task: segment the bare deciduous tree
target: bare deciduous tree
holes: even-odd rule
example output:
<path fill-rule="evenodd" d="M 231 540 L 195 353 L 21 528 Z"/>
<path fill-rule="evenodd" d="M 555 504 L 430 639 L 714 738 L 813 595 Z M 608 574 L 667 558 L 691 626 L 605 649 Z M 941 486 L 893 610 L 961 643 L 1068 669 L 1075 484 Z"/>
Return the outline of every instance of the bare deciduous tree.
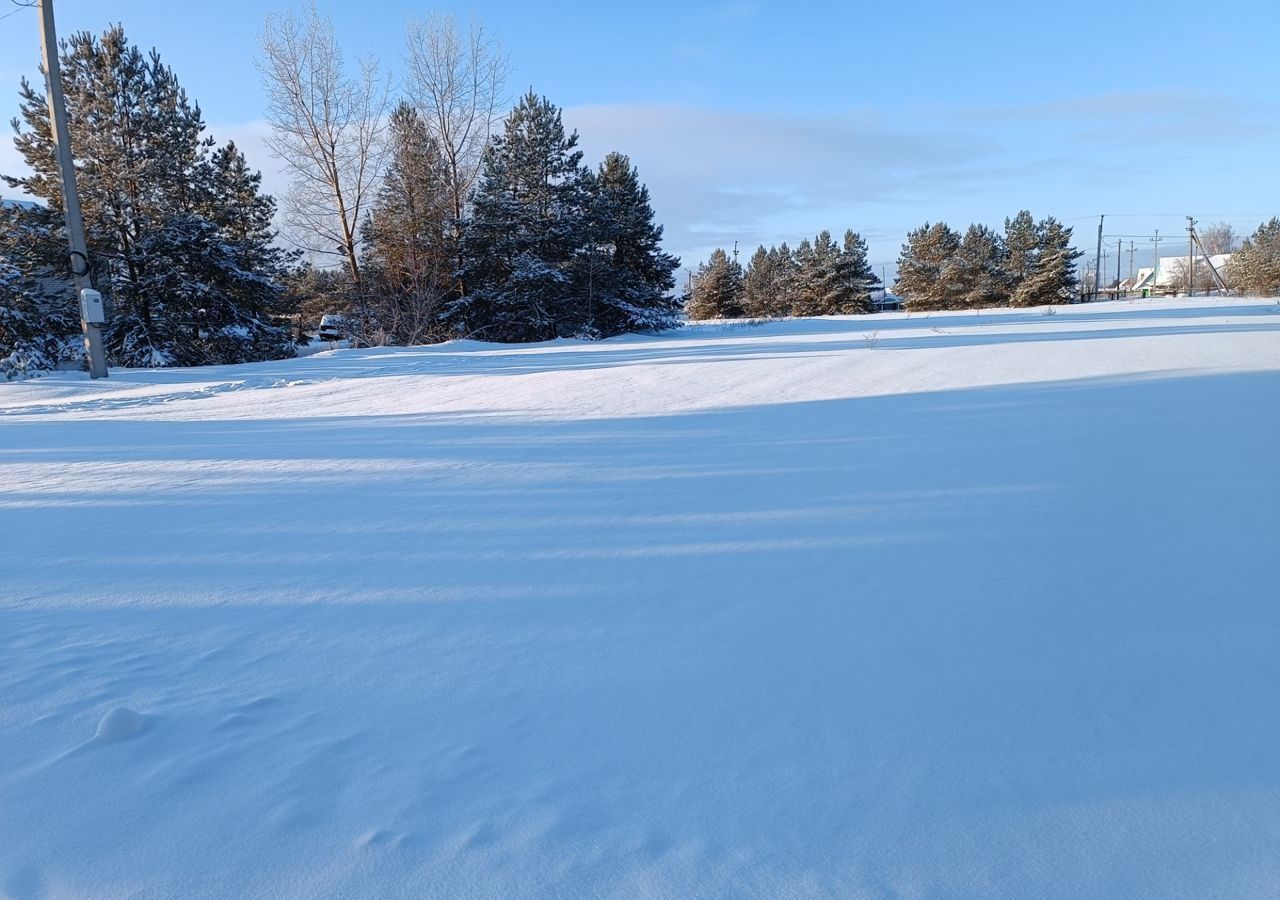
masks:
<path fill-rule="evenodd" d="M 439 146 L 448 174 L 453 211 L 455 239 L 466 210 L 469 195 L 479 176 L 491 132 L 506 106 L 504 87 L 509 67 L 508 58 L 480 22 L 472 20 L 464 33 L 452 17 L 433 16 L 425 20 L 410 20 L 407 31 L 407 90 L 416 109 Z"/>
<path fill-rule="evenodd" d="M 1223 277 L 1223 273 L 1219 271 L 1217 278 L 1203 257 L 1198 256 L 1193 259 L 1191 286 L 1187 274 L 1188 268 L 1186 260 L 1180 259 L 1175 261 L 1169 274 L 1170 280 L 1168 285 L 1178 292 L 1186 292 L 1189 288 L 1199 293 L 1206 293 L 1216 290 L 1220 287 L 1218 277 Z"/>
<path fill-rule="evenodd" d="M 312 5 L 300 13 L 270 14 L 265 25 L 258 62 L 268 99 L 267 117 L 274 133 L 268 143 L 293 178 L 283 206 L 286 225 L 299 244 L 313 253 L 341 256 L 358 291 L 361 283 L 357 237 L 362 216 L 371 201 L 384 156 L 382 137 L 391 83 L 379 74 L 376 62 L 371 58 L 360 61 L 358 75 L 348 72 L 330 20 Z"/>
<path fill-rule="evenodd" d="M 1208 254 L 1212 255 L 1230 253 L 1237 249 L 1239 240 L 1231 224 L 1223 222 L 1219 222 L 1208 226 L 1199 231 L 1200 240 Z"/>

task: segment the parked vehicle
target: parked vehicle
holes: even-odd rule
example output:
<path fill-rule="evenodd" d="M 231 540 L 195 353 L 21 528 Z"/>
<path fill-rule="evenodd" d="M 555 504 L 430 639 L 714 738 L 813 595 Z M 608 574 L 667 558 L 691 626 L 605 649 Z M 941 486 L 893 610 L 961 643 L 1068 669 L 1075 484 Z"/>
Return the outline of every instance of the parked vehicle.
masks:
<path fill-rule="evenodd" d="M 348 324 L 345 316 L 338 314 L 324 314 L 321 319 L 317 336 L 322 341 L 337 341 L 345 339 L 349 336 Z"/>

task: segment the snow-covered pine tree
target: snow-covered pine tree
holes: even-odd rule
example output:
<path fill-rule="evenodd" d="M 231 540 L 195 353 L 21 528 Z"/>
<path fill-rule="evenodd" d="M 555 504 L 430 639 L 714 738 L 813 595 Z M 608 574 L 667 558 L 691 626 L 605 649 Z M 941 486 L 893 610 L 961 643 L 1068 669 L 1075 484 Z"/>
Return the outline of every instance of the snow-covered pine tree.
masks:
<path fill-rule="evenodd" d="M 591 174 L 582 167 L 577 132 L 566 135 L 557 106 L 529 91 L 505 120 L 503 134 L 495 136 L 487 152 L 480 182 L 473 199 L 472 217 L 465 225 L 462 243 L 462 278 L 469 292 L 446 307 L 445 320 L 452 333 L 499 341 L 534 341 L 575 334 L 586 325 L 582 305 L 572 296 L 570 271 L 578 250 L 583 246 Z"/>
<path fill-rule="evenodd" d="M 849 287 L 843 276 L 841 250 L 828 230 L 824 230 L 816 236 L 813 247 L 814 270 L 812 276 L 813 294 L 811 300 L 813 305 L 811 315 L 829 315 L 843 313 L 849 300 Z"/>
<path fill-rule="evenodd" d="M 795 255 L 787 243 L 783 242 L 775 250 L 771 248 L 769 252 L 771 273 L 773 278 L 773 300 L 770 307 L 772 311 L 769 315 L 783 317 L 793 315 L 799 269 Z"/>
<path fill-rule="evenodd" d="M 744 274 L 744 295 L 743 304 L 746 315 L 752 317 L 769 317 L 775 315 L 777 299 L 774 266 L 777 256 L 777 248 L 767 249 L 761 244 L 750 258 Z"/>
<path fill-rule="evenodd" d="M 145 326 L 133 316 L 134 303 L 127 304 L 116 333 L 118 357 L 143 365 L 179 365 L 232 364 L 293 356 L 294 347 L 288 330 L 273 323 L 270 318 L 283 306 L 284 288 L 278 277 L 246 268 L 244 244 L 229 240 L 214 223 L 194 213 L 172 215 L 140 235 L 135 248 L 145 264 L 139 267 L 137 276 L 118 295 L 131 299 L 144 293 L 150 297 L 151 322 Z"/>
<path fill-rule="evenodd" d="M 60 362 L 73 358 L 77 352 L 74 335 L 77 322 L 69 297 L 43 296 L 33 273 L 46 271 L 49 252 L 58 238 L 47 211 L 0 207 L 0 381 L 18 379 L 55 368 Z"/>
<path fill-rule="evenodd" d="M 661 250 L 662 227 L 656 224 L 648 193 L 628 157 L 618 152 L 609 153 L 589 182 L 589 209 L 584 233 L 585 243 L 579 248 L 573 272 L 575 295 L 586 300 L 585 326 L 579 331 L 595 337 L 607 337 L 627 332 L 669 329 L 678 325 L 679 301 L 671 293 L 679 260 Z"/>
<path fill-rule="evenodd" d="M 1000 236 L 988 226 L 974 223 L 969 226 L 951 263 L 950 276 L 956 291 L 956 306 L 975 309 L 1007 305 L 1009 300 L 1004 246 Z"/>
<path fill-rule="evenodd" d="M 243 245 L 248 265 L 272 274 L 281 268 L 292 269 L 296 258 L 274 246 L 276 234 L 273 224 L 276 211 L 275 198 L 261 193 L 262 174 L 250 169 L 241 150 L 230 140 L 224 145 L 214 150 L 206 165 L 198 166 L 193 174 L 196 178 L 197 201 L 192 211 L 212 222 L 228 240 Z"/>
<path fill-rule="evenodd" d="M 809 316 L 818 314 L 821 288 L 821 267 L 814 245 L 805 237 L 798 245 L 792 256 L 793 264 L 792 286 L 790 300 L 790 316 Z"/>
<path fill-rule="evenodd" d="M 723 249 L 716 249 L 707 262 L 700 264 L 694 275 L 693 286 L 686 312 L 690 320 L 699 320 L 721 318 L 740 318 L 745 314 L 743 276 L 740 265 L 733 261 Z"/>
<path fill-rule="evenodd" d="M 373 207 L 362 224 L 363 254 L 361 266 L 368 295 L 354 318 L 361 340 L 371 343 L 415 344 L 436 341 L 445 335 L 440 315 L 453 284 L 456 250 L 453 234 L 453 197 L 450 179 L 438 146 L 414 107 L 402 102 L 392 114 L 389 124 L 389 161 Z"/>
<path fill-rule="evenodd" d="M 282 290 L 278 282 L 286 259 L 271 244 L 269 201 L 259 196 L 257 177 L 249 173 L 238 151 L 228 150 L 209 158 L 215 143 L 204 135 L 202 115 L 154 50 L 148 56 L 129 43 L 121 26 L 113 26 L 99 39 L 84 31 L 70 36 L 60 48 L 63 84 L 94 281 L 114 309 L 105 342 L 113 362 L 126 365 L 192 364 L 272 357 L 289 351 L 289 336 L 270 322 L 266 314 Z M 61 209 L 60 188 L 45 98 L 24 79 L 20 88 L 22 124 L 16 123 L 15 144 L 32 173 L 6 182 L 46 201 L 51 209 Z M 235 330 L 214 344 L 189 341 L 203 315 L 241 301 L 249 305 L 228 314 L 218 327 L 234 324 Z M 172 277 L 174 268 L 183 269 L 189 289 L 170 296 L 155 294 L 156 285 Z M 225 350 L 232 341 L 243 345 L 236 351 Z M 197 271 L 203 280 L 197 285 L 192 279 Z"/>
<path fill-rule="evenodd" d="M 1040 236 L 1036 222 L 1028 210 L 1022 210 L 1014 217 L 1005 219 L 1003 240 L 1005 255 L 1006 286 L 1011 296 L 1012 305 L 1019 305 L 1018 294 L 1021 284 L 1034 268 Z"/>
<path fill-rule="evenodd" d="M 952 308 L 957 293 L 950 279 L 949 264 L 960 247 L 960 236 L 944 223 L 926 224 L 909 232 L 898 259 L 898 278 L 894 291 L 901 296 L 910 310 L 935 310 Z"/>
<path fill-rule="evenodd" d="M 1273 218 L 1259 226 L 1257 230 L 1244 241 L 1228 262 L 1226 277 L 1233 290 L 1246 295 L 1265 296 L 1280 296 L 1280 218 Z"/>
<path fill-rule="evenodd" d="M 1064 226 L 1051 216 L 1039 221 L 1037 228 L 1037 244 L 1034 256 L 1034 261 L 1026 275 L 1013 293 L 1011 305 L 1024 307 L 1056 304 L 1069 301 L 1077 286 L 1076 261 L 1083 253 L 1071 247 L 1072 229 Z"/>
<path fill-rule="evenodd" d="M 837 264 L 838 278 L 841 285 L 842 299 L 837 312 L 845 314 L 866 314 L 874 311 L 871 292 L 881 286 L 880 279 L 876 277 L 868 261 L 868 251 L 866 242 L 856 231 L 846 230 Z"/>
<path fill-rule="evenodd" d="M 53 368 L 53 364 L 41 345 L 42 332 L 34 300 L 27 288 L 22 272 L 0 250 L 0 380 L 11 380 Z"/>

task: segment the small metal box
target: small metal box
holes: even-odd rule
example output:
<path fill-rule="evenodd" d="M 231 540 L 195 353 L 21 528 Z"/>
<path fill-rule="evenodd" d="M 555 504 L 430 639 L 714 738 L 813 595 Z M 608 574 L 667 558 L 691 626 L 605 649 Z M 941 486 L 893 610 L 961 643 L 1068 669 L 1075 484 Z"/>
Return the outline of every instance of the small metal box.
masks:
<path fill-rule="evenodd" d="M 90 324 L 102 324 L 106 321 L 102 295 L 98 291 L 86 288 L 80 291 L 81 316 L 83 321 Z"/>

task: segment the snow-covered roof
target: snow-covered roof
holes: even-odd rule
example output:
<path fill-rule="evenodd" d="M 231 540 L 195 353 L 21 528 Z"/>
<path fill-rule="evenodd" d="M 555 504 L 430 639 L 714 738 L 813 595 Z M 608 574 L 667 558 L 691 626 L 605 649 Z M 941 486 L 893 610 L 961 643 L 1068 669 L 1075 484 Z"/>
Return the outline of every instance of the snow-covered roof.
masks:
<path fill-rule="evenodd" d="M 37 208 L 39 204 L 33 201 L 13 198 L 6 198 L 0 197 L 0 207 L 31 209 Z"/>
<path fill-rule="evenodd" d="M 1187 267 L 1187 255 L 1180 255 L 1160 257 L 1158 269 L 1154 282 L 1150 281 L 1154 267 L 1140 267 L 1134 279 L 1133 289 L 1139 290 L 1154 287 L 1171 287 Z M 1212 255 L 1209 258 L 1214 268 L 1221 272 L 1231 257 L 1230 253 Z M 1198 264 L 1203 263 L 1203 257 L 1197 255 L 1194 261 Z"/>

